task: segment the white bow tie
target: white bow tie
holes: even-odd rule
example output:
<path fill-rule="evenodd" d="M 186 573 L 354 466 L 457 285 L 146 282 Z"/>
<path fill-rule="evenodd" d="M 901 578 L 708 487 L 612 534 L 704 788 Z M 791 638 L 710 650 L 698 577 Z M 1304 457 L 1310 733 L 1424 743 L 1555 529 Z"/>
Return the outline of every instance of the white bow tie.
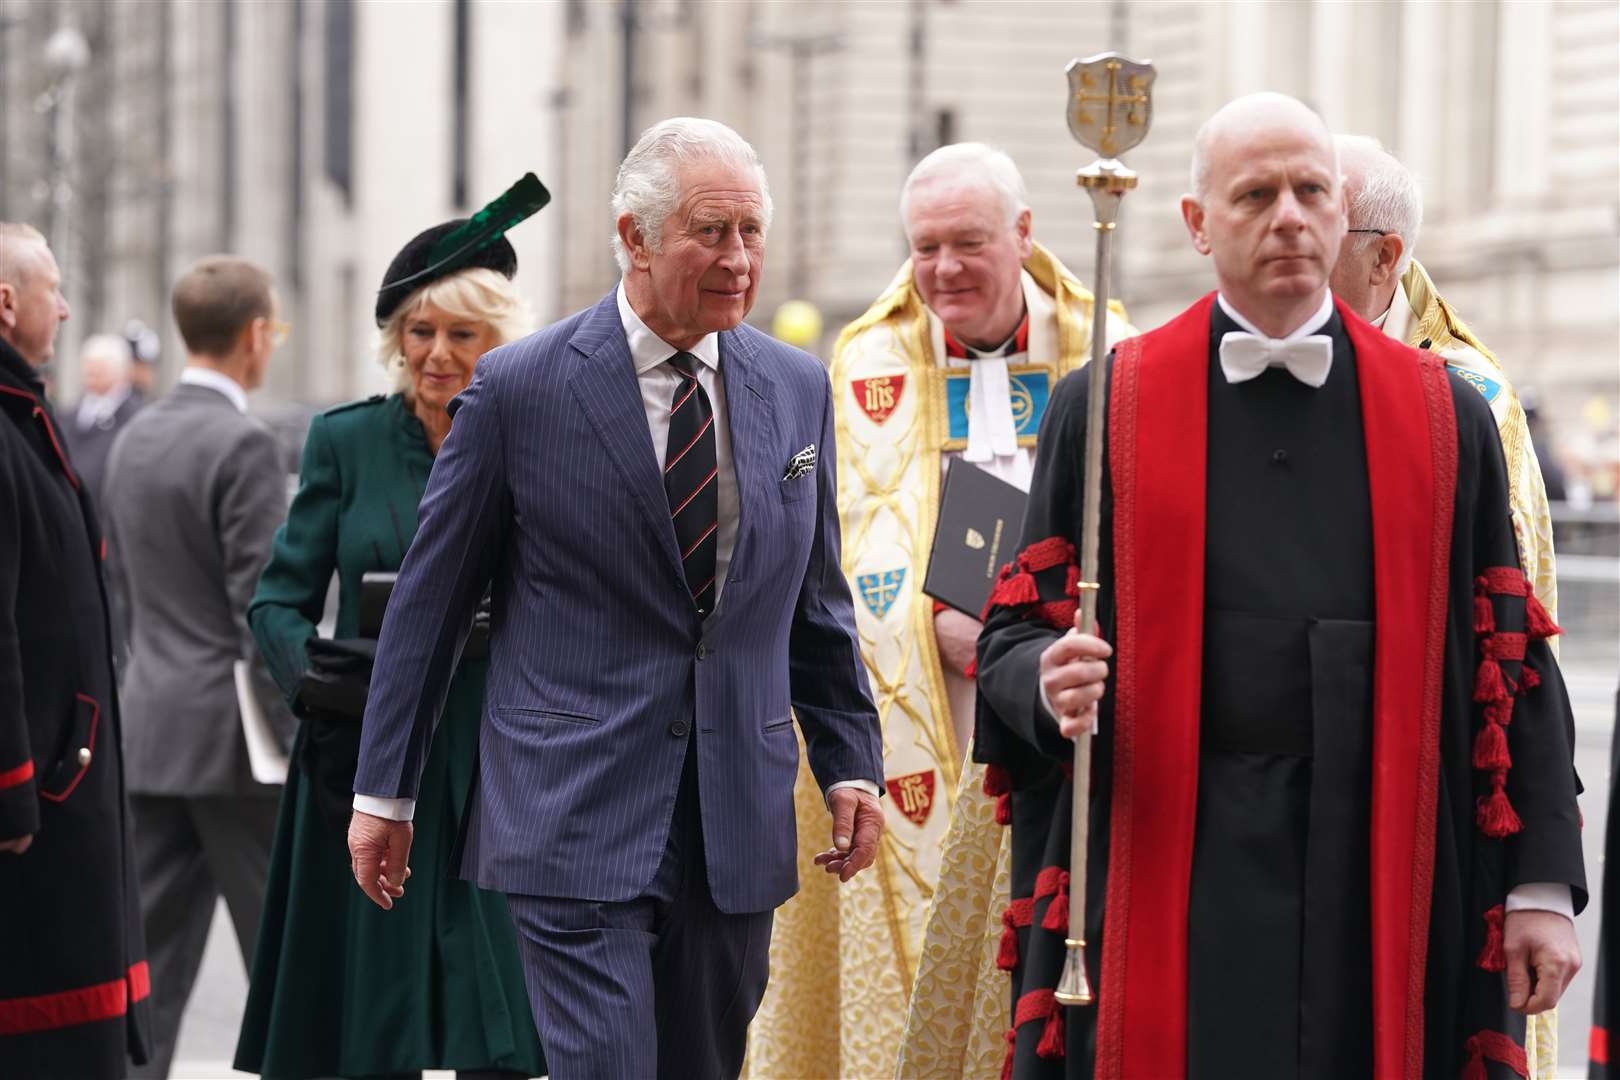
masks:
<path fill-rule="evenodd" d="M 1269 367 L 1284 367 L 1301 382 L 1313 388 L 1319 388 L 1326 382 L 1332 361 L 1332 338 L 1323 334 L 1315 334 L 1291 340 L 1272 339 L 1241 331 L 1226 332 L 1220 341 L 1219 356 L 1221 367 L 1227 381 L 1235 384 L 1255 378 Z"/>

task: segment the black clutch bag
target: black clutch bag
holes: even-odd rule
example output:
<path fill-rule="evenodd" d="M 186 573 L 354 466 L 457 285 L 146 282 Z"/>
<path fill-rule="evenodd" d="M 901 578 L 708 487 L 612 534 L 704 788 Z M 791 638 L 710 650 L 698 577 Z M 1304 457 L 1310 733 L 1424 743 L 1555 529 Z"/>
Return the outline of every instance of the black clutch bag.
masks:
<path fill-rule="evenodd" d="M 925 594 L 978 619 L 1002 564 L 1010 560 L 1018 544 L 1027 494 L 969 462 L 955 459 L 948 468 L 942 492 L 939 515 L 923 587 Z"/>
<path fill-rule="evenodd" d="M 363 718 L 377 642 L 367 639 L 332 640 L 312 636 L 305 644 L 311 665 L 301 679 L 294 704 L 305 721 L 297 756 L 299 767 L 310 780 L 315 804 L 323 819 L 338 832 L 346 834 L 352 810 L 354 777 L 357 769 Z"/>

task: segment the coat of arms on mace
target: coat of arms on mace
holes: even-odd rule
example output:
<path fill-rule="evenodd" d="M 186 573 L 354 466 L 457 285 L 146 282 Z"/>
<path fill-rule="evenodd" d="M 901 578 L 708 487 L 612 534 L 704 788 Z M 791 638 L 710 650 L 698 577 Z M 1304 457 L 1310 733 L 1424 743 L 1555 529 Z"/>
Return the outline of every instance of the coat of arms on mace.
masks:
<path fill-rule="evenodd" d="M 1085 481 L 1080 550 L 1080 602 L 1075 628 L 1090 634 L 1095 626 L 1099 575 L 1100 490 L 1105 408 L 1105 373 L 1109 344 L 1106 332 L 1113 236 L 1123 195 L 1137 185 L 1137 174 L 1120 163 L 1118 158 L 1146 137 L 1152 117 L 1150 90 L 1156 73 L 1151 63 L 1133 61 L 1109 51 L 1068 64 L 1067 123 L 1075 139 L 1101 157 L 1077 173 L 1077 183 L 1092 197 L 1097 235 L 1093 313 L 1092 356 L 1088 364 L 1089 392 L 1084 469 Z M 1094 997 L 1085 970 L 1086 880 L 1089 817 L 1091 732 L 1081 732 L 1074 739 L 1069 905 L 1065 963 L 1054 995 L 1065 1006 L 1091 1005 Z"/>

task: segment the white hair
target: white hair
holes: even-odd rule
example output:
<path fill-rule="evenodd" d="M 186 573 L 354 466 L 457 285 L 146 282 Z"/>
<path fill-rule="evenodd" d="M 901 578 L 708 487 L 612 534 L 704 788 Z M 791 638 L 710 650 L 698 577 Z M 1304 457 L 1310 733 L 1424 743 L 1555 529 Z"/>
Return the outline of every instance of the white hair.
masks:
<path fill-rule="evenodd" d="M 1219 130 L 1234 112 L 1245 111 L 1257 106 L 1297 106 L 1316 118 L 1324 135 L 1329 134 L 1328 128 L 1314 108 L 1291 96 L 1269 91 L 1263 91 L 1238 98 L 1224 106 L 1201 125 L 1195 134 L 1189 170 L 1189 180 L 1193 197 L 1200 203 L 1207 201 L 1209 180 L 1209 148 Z M 1341 177 L 1339 148 L 1336 142 L 1329 138 L 1332 160 L 1332 175 L 1337 180 Z"/>
<path fill-rule="evenodd" d="M 663 224 L 680 202 L 680 169 L 697 161 L 720 162 L 753 169 L 757 173 L 763 206 L 763 227 L 768 230 L 774 211 L 763 164 L 753 147 L 729 126 L 707 118 L 677 117 L 658 122 L 643 133 L 618 168 L 611 204 L 616 229 L 612 241 L 614 256 L 622 274 L 630 270 L 630 257 L 617 232 L 617 220 L 628 212 L 643 236 L 650 252 L 660 251 Z"/>
<path fill-rule="evenodd" d="M 127 377 L 132 360 L 131 348 L 127 340 L 121 336 L 105 333 L 98 333 L 86 338 L 80 348 L 79 356 L 81 368 L 88 367 L 93 361 L 106 364 L 114 378 L 122 380 Z"/>
<path fill-rule="evenodd" d="M 0 221 L 0 282 L 21 288 L 42 260 L 41 256 L 49 251 L 47 239 L 39 230 L 29 224 Z"/>
<path fill-rule="evenodd" d="M 1009 227 L 1029 207 L 1025 183 L 1015 163 L 1005 152 L 980 142 L 966 142 L 942 146 L 928 154 L 914 167 L 902 186 L 899 207 L 902 223 L 909 234 L 909 214 L 913 189 L 920 184 L 931 180 L 947 179 L 959 182 L 977 181 L 988 187 L 997 195 Z"/>
<path fill-rule="evenodd" d="M 1375 138 L 1361 135 L 1336 135 L 1333 141 L 1342 158 L 1348 153 L 1361 167 L 1359 183 L 1349 203 L 1349 229 L 1373 229 L 1402 237 L 1402 254 L 1396 268 L 1397 277 L 1404 274 L 1413 259 L 1422 222 L 1423 202 L 1421 187 L 1416 177 Z M 1375 233 L 1358 233 L 1349 238 L 1357 244 L 1353 250 L 1359 253 L 1380 237 Z"/>

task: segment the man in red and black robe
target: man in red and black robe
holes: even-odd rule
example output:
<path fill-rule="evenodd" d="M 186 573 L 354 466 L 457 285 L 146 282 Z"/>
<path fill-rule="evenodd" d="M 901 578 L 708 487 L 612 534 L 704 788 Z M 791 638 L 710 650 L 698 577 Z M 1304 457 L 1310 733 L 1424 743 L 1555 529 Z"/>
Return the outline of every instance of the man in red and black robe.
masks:
<path fill-rule="evenodd" d="M 1343 204 L 1327 129 L 1303 105 L 1277 94 L 1232 103 L 1202 130 L 1186 214 L 1196 248 L 1214 256 L 1220 289 L 1162 328 L 1122 344 L 1110 361 L 1098 622 L 1108 647 L 1074 629 L 1088 387 L 1084 373 L 1060 382 L 1043 425 L 1020 554 L 994 592 L 980 644 L 976 751 L 1013 827 L 1012 891 L 1001 958 L 1014 974 L 1008 1063 L 1012 1077 L 1502 1077 L 1525 1074 L 1522 1014 L 1552 1007 L 1578 962 L 1570 919 L 1585 899 L 1568 702 L 1545 638 L 1555 632 L 1518 569 L 1501 448 L 1487 403 L 1439 362 L 1391 340 L 1333 301 L 1324 284 L 1343 233 Z M 1063 1008 L 1053 1000 L 1067 928 L 1071 732 L 1095 722 L 1084 940 L 1095 1006 Z"/>

